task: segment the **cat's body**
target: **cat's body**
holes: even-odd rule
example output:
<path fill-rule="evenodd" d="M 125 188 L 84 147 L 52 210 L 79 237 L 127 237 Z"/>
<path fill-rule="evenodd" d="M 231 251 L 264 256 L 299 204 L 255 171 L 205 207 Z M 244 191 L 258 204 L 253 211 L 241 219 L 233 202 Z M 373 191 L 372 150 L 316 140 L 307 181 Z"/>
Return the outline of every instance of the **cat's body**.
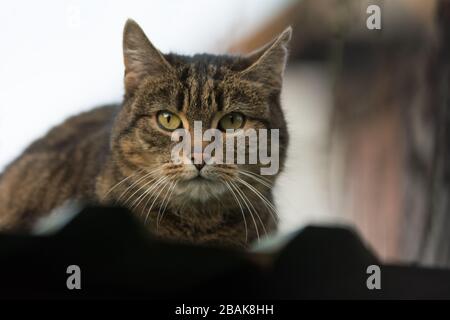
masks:
<path fill-rule="evenodd" d="M 69 118 L 65 122 L 49 131 L 45 136 L 39 139 L 29 146 L 18 159 L 8 166 L 0 178 L 0 229 L 27 230 L 32 227 L 36 220 L 48 213 L 68 200 L 78 200 L 84 202 L 96 202 L 95 190 L 96 178 L 101 170 L 109 155 L 109 141 L 112 122 L 120 106 L 106 106 Z"/>
<path fill-rule="evenodd" d="M 35 222 L 68 200 L 94 203 L 123 205 L 140 217 L 155 235 L 172 240 L 244 247 L 253 240 L 275 229 L 277 218 L 270 203 L 272 199 L 270 187 L 276 176 L 259 177 L 260 165 L 208 164 L 194 165 L 193 157 L 191 163 L 174 165 L 169 158 L 174 144 L 169 127 L 175 121 L 186 130 L 192 130 L 194 121 L 201 121 L 205 127 L 219 127 L 223 124 L 235 125 L 239 119 L 244 132 L 247 128 L 280 129 L 280 168 L 283 164 L 288 136 L 279 101 L 282 74 L 286 58 L 286 44 L 290 37 L 290 29 L 269 46 L 249 57 L 238 57 L 203 55 L 187 57 L 170 54 L 165 56 L 152 46 L 136 23 L 130 21 L 125 28 L 124 36 L 125 76 L 126 97 L 121 105 L 102 107 L 73 117 L 53 129 L 44 137 L 34 143 L 15 161 L 7 168 L 0 178 L 0 230 L 29 230 Z"/>

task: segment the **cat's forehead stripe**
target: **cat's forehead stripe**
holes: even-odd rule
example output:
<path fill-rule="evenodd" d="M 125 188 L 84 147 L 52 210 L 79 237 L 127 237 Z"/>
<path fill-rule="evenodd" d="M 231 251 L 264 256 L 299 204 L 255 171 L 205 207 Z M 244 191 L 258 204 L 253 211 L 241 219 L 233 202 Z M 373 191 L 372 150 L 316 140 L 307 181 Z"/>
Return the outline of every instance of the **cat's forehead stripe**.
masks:
<path fill-rule="evenodd" d="M 217 112 L 219 109 L 217 102 L 216 91 L 217 87 L 215 84 L 214 76 L 217 74 L 217 70 L 215 66 L 196 63 L 190 63 L 189 68 L 188 75 L 185 79 L 185 90 L 182 110 L 189 118 L 206 122 L 210 120 L 211 114 Z"/>

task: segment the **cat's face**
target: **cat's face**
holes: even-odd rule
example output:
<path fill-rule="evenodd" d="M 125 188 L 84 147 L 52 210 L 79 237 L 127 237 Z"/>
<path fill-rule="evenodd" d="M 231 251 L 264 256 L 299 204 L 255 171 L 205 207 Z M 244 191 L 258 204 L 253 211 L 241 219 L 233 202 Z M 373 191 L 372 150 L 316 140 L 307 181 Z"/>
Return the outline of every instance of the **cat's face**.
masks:
<path fill-rule="evenodd" d="M 279 150 L 279 166 L 283 165 L 287 141 L 286 124 L 279 104 L 282 76 L 286 60 L 286 46 L 290 36 L 290 30 L 285 31 L 279 38 L 258 52 L 244 57 L 201 55 L 190 57 L 169 54 L 164 56 L 151 44 L 135 22 L 129 20 L 125 28 L 124 37 L 125 83 L 126 93 L 124 106 L 117 119 L 113 133 L 112 146 L 121 167 L 129 174 L 135 174 L 132 178 L 137 187 L 133 204 L 151 195 L 159 201 L 170 196 L 180 202 L 193 200 L 203 202 L 213 199 L 220 199 L 224 193 L 239 192 L 236 188 L 250 189 L 254 186 L 258 191 L 264 181 L 273 181 L 277 173 L 259 178 L 261 167 L 268 167 L 259 162 L 252 164 L 223 163 L 219 164 L 194 163 L 195 152 L 182 155 L 182 163 L 174 163 L 171 158 L 172 150 L 179 143 L 171 138 L 175 129 L 183 129 L 194 139 L 194 126 L 201 124 L 203 132 L 209 128 L 218 129 L 224 140 L 231 135 L 226 129 L 243 129 L 233 135 L 242 134 L 250 129 L 279 129 L 279 142 L 276 146 Z M 269 144 L 269 151 L 274 147 Z M 203 142 L 205 148 L 208 142 Z"/>

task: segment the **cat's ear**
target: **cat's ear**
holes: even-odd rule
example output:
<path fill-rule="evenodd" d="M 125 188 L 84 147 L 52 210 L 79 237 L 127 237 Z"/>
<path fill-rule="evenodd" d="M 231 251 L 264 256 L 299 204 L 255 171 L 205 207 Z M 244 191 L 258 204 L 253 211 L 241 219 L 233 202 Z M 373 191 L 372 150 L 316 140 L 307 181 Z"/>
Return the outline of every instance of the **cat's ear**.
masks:
<path fill-rule="evenodd" d="M 292 32 L 292 28 L 288 27 L 276 38 L 261 48 L 246 56 L 249 62 L 250 66 L 241 72 L 241 75 L 248 80 L 259 82 L 270 87 L 281 88 L 282 78 L 286 64 L 288 53 L 288 47 Z"/>
<path fill-rule="evenodd" d="M 123 35 L 123 50 L 125 69 L 125 76 L 124 80 L 126 92 L 129 93 L 133 92 L 145 76 L 152 75 L 158 76 L 171 69 L 170 65 L 159 50 L 154 47 L 138 24 L 134 20 L 128 19 L 125 25 Z"/>

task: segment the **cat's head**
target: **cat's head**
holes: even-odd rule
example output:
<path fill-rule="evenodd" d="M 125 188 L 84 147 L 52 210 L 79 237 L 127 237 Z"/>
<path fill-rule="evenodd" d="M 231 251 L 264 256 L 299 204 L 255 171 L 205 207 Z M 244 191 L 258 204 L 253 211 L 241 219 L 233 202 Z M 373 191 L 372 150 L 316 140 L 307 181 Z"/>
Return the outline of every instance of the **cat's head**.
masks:
<path fill-rule="evenodd" d="M 125 71 L 125 101 L 113 128 L 112 143 L 114 157 L 125 176 L 130 176 L 136 191 L 131 200 L 136 204 L 136 199 L 145 199 L 152 196 L 159 201 L 170 194 L 175 201 L 198 201 L 202 202 L 227 196 L 231 198 L 232 192 L 240 193 L 234 188 L 239 188 L 244 194 L 254 188 L 260 190 L 272 182 L 278 173 L 260 177 L 261 168 L 269 166 L 258 161 L 252 164 L 217 164 L 194 163 L 194 153 L 185 155 L 181 164 L 172 162 L 172 150 L 178 142 L 172 139 L 173 130 L 184 129 L 193 137 L 195 121 L 197 125 L 201 123 L 203 131 L 212 128 L 218 129 L 225 139 L 225 129 L 240 129 L 237 134 L 245 133 L 249 129 L 260 129 L 278 129 L 279 140 L 276 147 L 279 154 L 277 169 L 283 166 L 288 139 L 284 117 L 280 105 L 280 94 L 283 74 L 287 57 L 287 47 L 291 34 L 290 27 L 273 41 L 254 53 L 244 56 L 220 56 L 204 54 L 189 56 L 162 53 L 152 45 L 140 27 L 131 19 L 125 25 L 123 42 Z M 268 148 L 272 152 L 273 145 Z"/>

